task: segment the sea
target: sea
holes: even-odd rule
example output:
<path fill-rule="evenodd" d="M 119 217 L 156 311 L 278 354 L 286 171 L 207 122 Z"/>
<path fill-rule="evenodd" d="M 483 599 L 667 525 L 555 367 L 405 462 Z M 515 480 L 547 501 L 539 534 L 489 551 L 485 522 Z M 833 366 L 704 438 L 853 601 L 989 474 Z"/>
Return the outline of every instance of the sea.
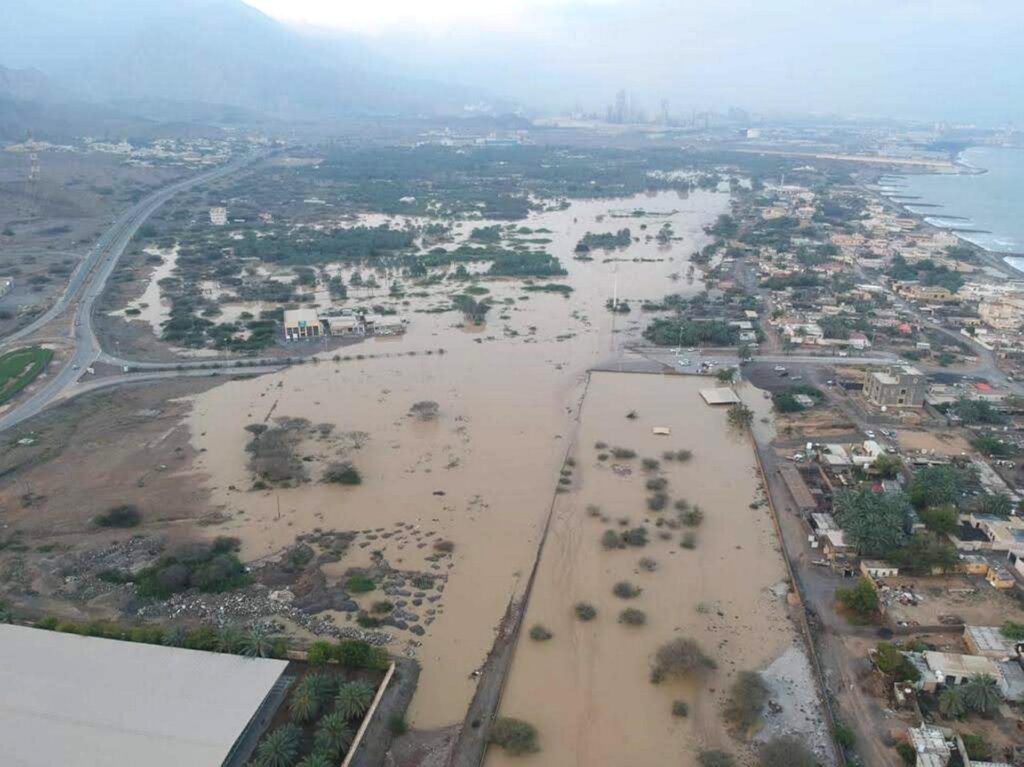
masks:
<path fill-rule="evenodd" d="M 882 183 L 895 189 L 890 194 L 920 198 L 905 203 L 909 210 L 925 217 L 926 222 L 943 228 L 978 231 L 957 231 L 958 236 L 994 253 L 1002 254 L 1009 265 L 1024 273 L 1024 148 L 972 147 L 962 152 L 957 159 L 960 164 L 984 172 L 974 173 L 948 173 L 889 177 Z M 914 203 L 932 205 L 941 207 L 916 207 Z"/>

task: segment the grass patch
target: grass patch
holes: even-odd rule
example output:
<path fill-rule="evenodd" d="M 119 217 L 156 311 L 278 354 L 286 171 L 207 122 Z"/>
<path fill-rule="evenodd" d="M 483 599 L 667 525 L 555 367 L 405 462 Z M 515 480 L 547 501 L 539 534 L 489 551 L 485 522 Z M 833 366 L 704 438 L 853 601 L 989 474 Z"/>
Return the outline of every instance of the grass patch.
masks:
<path fill-rule="evenodd" d="M 112 508 L 107 511 L 97 515 L 94 519 L 94 523 L 99 527 L 112 528 L 130 528 L 138 526 L 141 521 L 141 514 L 135 505 L 121 505 Z"/>
<path fill-rule="evenodd" d="M 356 573 L 348 578 L 345 584 L 345 590 L 351 593 L 366 593 L 376 589 L 376 583 L 370 577 L 363 573 Z"/>
<path fill-rule="evenodd" d="M 16 350 L 0 356 L 0 403 L 6 402 L 31 383 L 45 368 L 53 357 L 53 351 L 35 346 Z"/>

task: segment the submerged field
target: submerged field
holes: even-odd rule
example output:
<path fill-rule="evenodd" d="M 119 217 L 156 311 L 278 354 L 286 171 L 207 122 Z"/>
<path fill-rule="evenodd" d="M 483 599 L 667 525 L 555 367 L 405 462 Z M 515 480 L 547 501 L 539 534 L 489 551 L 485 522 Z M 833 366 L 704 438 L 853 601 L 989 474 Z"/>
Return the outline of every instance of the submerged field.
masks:
<path fill-rule="evenodd" d="M 626 200 L 586 201 L 527 220 L 529 226 L 546 228 L 569 273 L 559 281 L 572 287 L 572 294 L 526 291 L 521 281 L 482 280 L 496 304 L 483 324 L 467 323 L 452 313 L 415 313 L 415 306 L 430 304 L 432 298 L 411 299 L 410 330 L 402 337 L 365 341 L 336 362 L 328 353 L 322 361 L 257 379 L 226 384 L 195 398 L 189 424 L 199 456 L 194 467 L 227 521 L 215 533 L 239 536 L 246 560 L 272 555 L 314 529 L 364 531 L 366 538 L 327 571 L 332 583 L 344 584 L 354 568 L 388 566 L 442 577 L 441 599 L 405 607 L 415 613 L 421 633 L 385 626 L 393 650 L 418 657 L 425 666 L 413 707 L 413 723 L 419 727 L 443 726 L 461 720 L 475 683 L 470 674 L 482 664 L 509 599 L 521 592 L 572 436 L 589 368 L 619 355 L 644 324 L 638 312 L 625 316 L 609 313 L 604 305 L 618 284 L 619 296 L 658 301 L 669 291 L 696 293 L 701 281 L 669 278 L 687 271 L 689 255 L 708 241 L 701 228 L 727 209 L 728 195 L 698 192 L 685 197 L 669 192 Z M 329 425 L 330 438 L 304 437 L 296 448 L 305 478 L 292 486 L 258 489 L 246 449 L 252 424 L 277 425 L 282 417 Z M 615 210 L 640 208 L 666 212 L 680 240 L 662 245 L 643 241 L 613 254 L 614 260 L 573 261 L 572 249 L 587 230 L 606 230 L 597 220 Z M 341 486 L 321 481 L 331 463 L 350 462 L 363 478 L 358 486 Z M 426 420 L 410 409 L 418 402 L 436 402 L 436 414 Z M 432 540 L 451 542 L 451 554 L 439 560 Z M 338 625 L 354 626 L 351 613 L 330 615 Z M 378 589 L 361 600 L 367 605 L 386 596 Z M 641 215 L 620 225 L 639 227 Z"/>
<path fill-rule="evenodd" d="M 787 617 L 785 569 L 767 508 L 760 503 L 760 479 L 748 436 L 727 426 L 726 409 L 706 406 L 698 392 L 716 384 L 708 378 L 594 372 L 590 380 L 577 439 L 570 453 L 574 464 L 571 489 L 558 500 L 500 713 L 530 721 L 540 733 L 540 752 L 527 758 L 525 763 L 549 765 L 628 764 L 632 765 L 695 764 L 699 748 L 735 749 L 720 715 L 729 687 L 738 671 L 761 671 L 796 644 L 796 634 Z M 694 639 L 717 666 L 715 670 L 651 684 L 654 656 L 661 645 L 679 638 Z M 487 762 L 494 767 L 523 761 L 492 747 Z M 554 636 L 540 642 L 529 634 L 538 625 Z M 685 704 L 686 716 L 672 714 L 675 701 Z M 595 615 L 581 614 L 580 604 L 592 606 Z M 655 426 L 670 429 L 670 435 L 655 435 Z M 633 586 L 633 597 L 620 584 Z"/>

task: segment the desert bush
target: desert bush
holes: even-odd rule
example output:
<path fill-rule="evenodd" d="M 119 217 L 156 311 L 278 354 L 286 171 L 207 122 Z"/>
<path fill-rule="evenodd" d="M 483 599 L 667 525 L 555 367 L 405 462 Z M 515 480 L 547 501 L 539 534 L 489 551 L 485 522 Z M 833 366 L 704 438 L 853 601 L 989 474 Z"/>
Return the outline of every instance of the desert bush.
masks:
<path fill-rule="evenodd" d="M 615 584 L 612 591 L 615 596 L 625 599 L 631 599 L 637 597 L 641 593 L 642 589 L 627 581 L 620 581 Z"/>
<path fill-rule="evenodd" d="M 716 668 L 715 661 L 705 654 L 697 642 L 689 638 L 677 638 L 665 643 L 657 650 L 652 667 L 651 680 L 655 685 L 669 676 L 685 676 Z"/>
<path fill-rule="evenodd" d="M 649 471 L 655 471 L 659 468 L 660 464 L 658 460 L 653 458 L 646 457 L 641 460 L 641 465 L 644 470 Z"/>
<path fill-rule="evenodd" d="M 648 572 L 652 572 L 656 570 L 658 566 L 657 562 L 652 558 L 648 557 L 644 557 L 640 559 L 638 564 L 641 569 Z"/>
<path fill-rule="evenodd" d="M 111 508 L 105 512 L 99 514 L 94 518 L 94 522 L 97 526 L 109 528 L 129 528 L 138 526 L 142 518 L 138 508 L 133 505 L 120 505 Z"/>
<path fill-rule="evenodd" d="M 325 471 L 323 477 L 324 482 L 348 485 L 359 485 L 363 481 L 360 473 L 350 462 L 337 462 L 329 465 Z"/>
<path fill-rule="evenodd" d="M 596 441 L 594 447 L 598 450 L 605 450 L 608 446 L 606 442 L 600 441 Z"/>
<path fill-rule="evenodd" d="M 450 553 L 454 551 L 455 545 L 454 543 L 448 540 L 437 540 L 433 545 L 434 550 L 443 553 Z"/>
<path fill-rule="evenodd" d="M 731 687 L 729 697 L 726 704 L 724 712 L 725 719 L 741 732 L 746 732 L 758 721 L 762 714 L 769 697 L 769 690 L 759 673 L 749 671 L 742 671 L 737 676 Z"/>
<path fill-rule="evenodd" d="M 579 602 L 574 606 L 574 611 L 577 618 L 582 621 L 589 621 L 594 619 L 597 614 L 596 608 L 591 604 L 584 602 Z"/>
<path fill-rule="evenodd" d="M 553 637 L 553 633 L 544 626 L 540 624 L 535 624 L 530 630 L 529 634 L 530 638 L 536 641 L 545 641 L 549 640 Z"/>
<path fill-rule="evenodd" d="M 644 547 L 648 542 L 648 534 L 646 528 L 642 527 L 636 527 L 628 530 L 621 534 L 621 539 L 626 545 L 636 547 Z"/>
<path fill-rule="evenodd" d="M 641 610 L 633 608 L 628 608 L 620 612 L 619 619 L 620 623 L 631 626 L 641 626 L 646 624 L 646 614 Z"/>
<path fill-rule="evenodd" d="M 664 477 L 653 477 L 646 480 L 645 485 L 646 489 L 653 492 L 657 492 L 665 490 L 667 488 L 668 482 Z"/>
<path fill-rule="evenodd" d="M 667 506 L 669 499 L 667 495 L 663 492 L 656 492 L 647 498 L 647 508 L 651 511 L 662 511 Z"/>
<path fill-rule="evenodd" d="M 680 544 L 682 548 L 690 550 L 695 549 L 697 540 L 694 532 L 686 532 L 683 536 Z"/>
<path fill-rule="evenodd" d="M 511 755 L 523 755 L 540 751 L 537 742 L 538 735 L 535 727 L 527 722 L 518 719 L 507 717 L 499 717 L 493 723 L 489 736 L 490 742 L 503 748 Z"/>
<path fill-rule="evenodd" d="M 596 518 L 601 516 L 601 509 L 599 505 L 591 504 L 586 507 L 586 512 L 588 516 Z"/>
<path fill-rule="evenodd" d="M 376 584 L 369 576 L 364 573 L 355 573 L 348 578 L 345 583 L 345 590 L 351 593 L 365 593 L 376 589 Z"/>
<path fill-rule="evenodd" d="M 698 762 L 701 767 L 735 767 L 735 758 L 726 752 L 716 749 L 702 751 L 698 756 Z"/>
<path fill-rule="evenodd" d="M 688 705 L 685 701 L 679 700 L 674 700 L 672 706 L 672 715 L 679 718 L 684 718 L 688 716 L 689 710 Z"/>
<path fill-rule="evenodd" d="M 683 524 L 690 527 L 696 527 L 700 525 L 704 518 L 704 512 L 696 505 L 687 511 L 680 513 L 680 518 Z"/>
<path fill-rule="evenodd" d="M 614 530 L 609 529 L 604 532 L 601 539 L 601 543 L 604 548 L 608 550 L 625 548 L 625 542 L 624 542 L 621 534 Z"/>
<path fill-rule="evenodd" d="M 611 448 L 611 454 L 617 459 L 626 460 L 635 458 L 637 454 L 635 450 L 627 448 L 617 447 Z"/>
<path fill-rule="evenodd" d="M 414 403 L 410 408 L 410 414 L 422 421 L 430 421 L 437 418 L 439 411 L 439 406 L 437 402 L 424 400 Z"/>

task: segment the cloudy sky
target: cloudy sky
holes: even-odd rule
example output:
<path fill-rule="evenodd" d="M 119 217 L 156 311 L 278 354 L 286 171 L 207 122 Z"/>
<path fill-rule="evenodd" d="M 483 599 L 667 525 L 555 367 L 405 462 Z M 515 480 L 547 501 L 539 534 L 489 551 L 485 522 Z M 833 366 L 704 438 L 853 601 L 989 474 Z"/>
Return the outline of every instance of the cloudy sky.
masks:
<path fill-rule="evenodd" d="M 377 48 L 410 71 L 494 91 L 543 108 L 601 107 L 623 86 L 652 112 L 664 97 L 678 111 L 736 106 L 773 113 L 838 111 L 846 114 L 998 122 L 1024 119 L 1024 58 L 1018 51 L 1024 32 L 1023 0 L 373 0 L 246 0 L 274 18 L 365 34 Z"/>

